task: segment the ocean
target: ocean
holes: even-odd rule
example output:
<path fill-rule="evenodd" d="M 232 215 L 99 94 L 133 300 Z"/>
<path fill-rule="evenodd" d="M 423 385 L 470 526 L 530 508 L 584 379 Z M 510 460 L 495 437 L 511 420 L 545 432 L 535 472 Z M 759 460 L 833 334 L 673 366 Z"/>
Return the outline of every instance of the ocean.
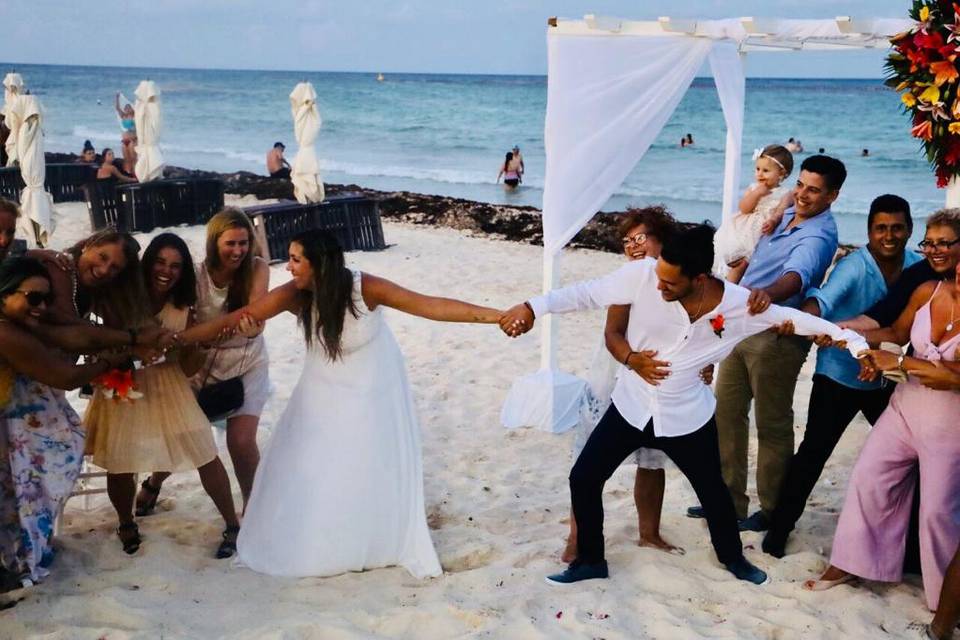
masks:
<path fill-rule="evenodd" d="M 264 155 L 276 140 L 285 142 L 289 159 L 296 153 L 288 97 L 296 82 L 310 80 L 317 90 L 323 124 L 317 145 L 326 182 L 359 184 L 370 188 L 446 195 L 496 203 L 541 205 L 544 168 L 543 127 L 546 99 L 546 77 L 419 74 L 388 74 L 381 83 L 370 73 L 159 69 L 8 64 L 0 62 L 0 71 L 16 70 L 45 106 L 47 150 L 78 152 L 87 138 L 100 150 L 103 146 L 119 147 L 120 130 L 112 103 L 117 90 L 132 98 L 138 80 L 153 79 L 162 91 L 163 128 L 161 143 L 168 164 L 226 172 L 244 170 L 264 173 Z M 744 187 L 752 176 L 752 149 L 798 137 L 806 148 L 797 160 L 820 148 L 845 162 L 850 175 L 834 208 L 843 242 L 863 242 L 868 204 L 876 196 L 890 191 L 908 198 L 919 221 L 945 201 L 899 107 L 898 96 L 878 80 L 748 79 L 743 162 Z M 719 101 L 711 78 L 698 78 L 653 146 L 603 209 L 610 211 L 651 203 L 664 203 L 682 220 L 720 219 L 725 129 Z M 520 191 L 508 195 L 494 181 L 506 151 L 516 144 L 522 148 L 527 172 Z M 681 150 L 679 140 L 689 131 L 696 145 Z M 923 235 L 920 223 L 914 239 Z"/>

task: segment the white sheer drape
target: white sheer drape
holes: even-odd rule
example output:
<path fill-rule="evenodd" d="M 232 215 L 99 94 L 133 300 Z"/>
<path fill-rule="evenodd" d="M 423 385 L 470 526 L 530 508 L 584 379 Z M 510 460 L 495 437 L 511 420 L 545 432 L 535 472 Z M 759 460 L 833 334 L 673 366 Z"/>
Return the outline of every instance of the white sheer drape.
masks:
<path fill-rule="evenodd" d="M 545 129 L 546 173 L 543 204 L 544 245 L 547 253 L 556 254 L 605 203 L 647 151 L 676 108 L 713 46 L 713 40 L 684 37 L 632 38 L 612 38 L 548 35 L 548 97 Z"/>
<path fill-rule="evenodd" d="M 709 56 L 710 65 L 720 100 L 727 130 L 726 137 L 722 213 L 724 219 L 736 214 L 741 171 L 742 138 L 744 118 L 745 88 L 745 77 L 743 61 L 735 43 L 729 42 L 719 42 L 714 45 Z"/>

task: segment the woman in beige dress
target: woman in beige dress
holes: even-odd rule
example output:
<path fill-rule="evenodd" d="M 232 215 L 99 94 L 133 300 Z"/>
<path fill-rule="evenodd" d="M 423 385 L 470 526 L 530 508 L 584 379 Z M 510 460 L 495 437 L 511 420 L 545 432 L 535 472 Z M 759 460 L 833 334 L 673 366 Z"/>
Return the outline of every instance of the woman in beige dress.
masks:
<path fill-rule="evenodd" d="M 99 387 L 86 411 L 84 422 L 88 430 L 86 452 L 93 455 L 94 463 L 108 471 L 108 492 L 119 519 L 118 533 L 126 553 L 136 553 L 141 543 L 138 526 L 134 520 L 135 473 L 156 471 L 171 472 L 197 469 L 204 488 L 214 501 L 226 525 L 216 558 L 233 556 L 239 525 L 230 491 L 229 479 L 217 453 L 209 422 L 197 403 L 182 364 L 190 362 L 189 354 L 168 353 L 166 361 L 139 369 L 134 374 L 136 388 L 144 397 L 130 401 L 109 399 Z M 195 291 L 191 277 L 193 270 L 189 252 L 181 240 L 172 234 L 163 234 L 154 240 L 145 253 L 143 274 L 138 261 L 131 275 L 94 300 L 94 309 L 108 325 L 143 327 L 159 324 L 171 331 L 181 331 L 187 327 Z M 149 292 L 144 285 L 145 278 L 150 282 Z"/>

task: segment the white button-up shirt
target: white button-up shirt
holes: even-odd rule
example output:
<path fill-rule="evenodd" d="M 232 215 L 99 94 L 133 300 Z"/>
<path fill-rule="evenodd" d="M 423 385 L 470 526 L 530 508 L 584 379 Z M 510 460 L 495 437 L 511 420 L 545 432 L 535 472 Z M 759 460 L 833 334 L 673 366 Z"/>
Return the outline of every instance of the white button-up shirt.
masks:
<path fill-rule="evenodd" d="M 692 323 L 681 302 L 664 300 L 657 288 L 656 262 L 650 258 L 631 262 L 603 277 L 557 289 L 529 301 L 536 317 L 549 313 L 562 313 L 627 304 L 631 306 L 626 338 L 633 351 L 656 350 L 655 359 L 670 362 L 670 375 L 658 385 L 652 385 L 622 364 L 611 399 L 621 414 L 634 428 L 643 429 L 652 418 L 655 435 L 673 437 L 692 433 L 705 424 L 714 414 L 716 401 L 711 389 L 700 380 L 699 373 L 704 366 L 721 361 L 744 339 L 791 319 L 798 335 L 828 335 L 836 341 L 846 340 L 848 350 L 854 355 L 869 347 L 859 334 L 795 309 L 773 305 L 761 314 L 749 315 L 747 308 L 749 290 L 726 281 L 720 303 Z"/>

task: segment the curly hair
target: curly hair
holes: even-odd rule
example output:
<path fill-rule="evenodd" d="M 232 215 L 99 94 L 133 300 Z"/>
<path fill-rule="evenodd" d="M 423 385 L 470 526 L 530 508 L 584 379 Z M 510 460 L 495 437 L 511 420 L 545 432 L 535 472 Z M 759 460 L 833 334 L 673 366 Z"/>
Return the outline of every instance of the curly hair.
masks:
<path fill-rule="evenodd" d="M 625 214 L 621 217 L 617 227 L 618 232 L 621 237 L 626 235 L 630 230 L 640 225 L 645 226 L 647 234 L 653 236 L 663 243 L 679 231 L 677 220 L 661 205 L 654 205 L 642 208 L 628 208 Z"/>
<path fill-rule="evenodd" d="M 951 228 L 958 237 L 960 237 L 960 208 L 945 208 L 936 211 L 927 218 L 926 223 L 927 228 L 938 226 L 947 226 Z"/>

